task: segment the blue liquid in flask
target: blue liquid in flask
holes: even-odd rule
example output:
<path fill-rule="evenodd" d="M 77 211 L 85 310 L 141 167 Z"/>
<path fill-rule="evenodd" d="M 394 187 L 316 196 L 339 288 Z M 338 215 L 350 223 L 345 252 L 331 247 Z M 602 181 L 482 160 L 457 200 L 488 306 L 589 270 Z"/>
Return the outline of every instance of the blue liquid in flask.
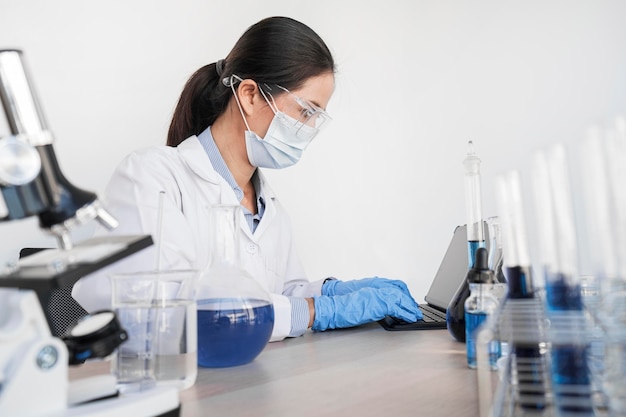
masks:
<path fill-rule="evenodd" d="M 246 300 L 242 303 L 239 299 L 198 300 L 198 365 L 204 367 L 218 368 L 242 365 L 250 362 L 256 358 L 264 348 L 269 340 L 273 329 L 274 319 L 274 313 L 273 306 L 266 301 L 260 300 Z"/>

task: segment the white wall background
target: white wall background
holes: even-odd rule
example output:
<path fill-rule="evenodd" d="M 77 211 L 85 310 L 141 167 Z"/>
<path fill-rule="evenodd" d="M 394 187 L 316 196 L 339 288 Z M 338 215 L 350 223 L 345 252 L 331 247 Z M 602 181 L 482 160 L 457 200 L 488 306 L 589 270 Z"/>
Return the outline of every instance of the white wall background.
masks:
<path fill-rule="evenodd" d="M 338 63 L 337 90 L 328 110 L 335 120 L 313 143 L 299 165 L 285 171 L 267 172 L 277 192 L 292 215 L 303 261 L 311 279 L 331 275 L 346 279 L 375 275 L 406 279 L 419 301 L 423 298 L 456 225 L 465 223 L 462 164 L 468 139 L 474 141 L 482 161 L 484 216 L 496 215 L 493 181 L 496 174 L 513 167 L 526 172 L 533 151 L 559 141 L 576 144 L 589 126 L 626 113 L 626 2 L 619 0 L 544 0 L 540 1 L 454 0 L 321 0 L 306 3 L 283 0 L 196 1 L 192 0 L 111 0 L 104 2 L 81 0 L 0 0 L 0 48 L 22 48 L 49 124 L 56 137 L 55 150 L 67 179 L 80 187 L 101 193 L 114 167 L 129 150 L 164 141 L 170 117 L 185 80 L 199 67 L 225 56 L 241 33 L 251 24 L 270 15 L 287 15 L 307 23 L 327 41 Z M 15 259 L 19 247 L 40 245 L 51 240 L 38 231 L 36 219 L 0 224 L 0 261 Z M 0 116 L 0 135 L 9 132 Z"/>

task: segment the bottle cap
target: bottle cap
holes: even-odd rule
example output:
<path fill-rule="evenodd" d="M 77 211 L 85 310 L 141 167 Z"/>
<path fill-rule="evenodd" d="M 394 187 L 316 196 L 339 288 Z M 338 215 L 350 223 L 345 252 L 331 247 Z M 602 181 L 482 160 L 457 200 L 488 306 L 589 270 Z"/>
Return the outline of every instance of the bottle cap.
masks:
<path fill-rule="evenodd" d="M 468 272 L 467 279 L 469 283 L 488 284 L 495 283 L 495 276 L 494 272 L 488 266 L 488 252 L 486 248 L 481 247 L 477 249 L 475 255 L 474 266 Z"/>

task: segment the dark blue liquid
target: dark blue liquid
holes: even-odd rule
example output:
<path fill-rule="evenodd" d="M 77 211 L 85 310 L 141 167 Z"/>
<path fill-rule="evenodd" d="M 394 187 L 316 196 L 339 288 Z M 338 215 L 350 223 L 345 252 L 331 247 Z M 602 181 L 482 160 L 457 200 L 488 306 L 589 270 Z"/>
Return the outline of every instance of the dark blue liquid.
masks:
<path fill-rule="evenodd" d="M 540 410 L 546 408 L 546 386 L 547 370 L 545 364 L 545 359 L 538 343 L 528 343 L 512 342 L 511 347 L 511 353 L 514 357 L 515 374 L 517 379 L 517 401 L 522 408 Z M 529 267 L 515 266 L 513 267 L 506 267 L 504 271 L 508 285 L 507 299 L 534 299 L 534 288 L 532 282 L 531 271 Z"/>
<path fill-rule="evenodd" d="M 476 330 L 485 322 L 488 317 L 486 313 L 465 313 L 466 335 L 466 347 L 468 366 L 471 368 L 476 368 Z M 492 368 L 495 368 L 497 360 L 501 357 L 501 350 L 500 343 L 496 341 L 492 341 L 489 345 L 489 363 Z"/>
<path fill-rule="evenodd" d="M 543 410 L 546 406 L 546 379 L 548 375 L 545 363 L 545 359 L 541 350 L 537 344 L 527 344 L 515 343 L 511 348 L 511 354 L 514 355 L 515 376 L 516 380 L 517 400 L 520 406 L 525 409 Z"/>
<path fill-rule="evenodd" d="M 590 384 L 590 379 L 588 363 L 588 345 L 562 343 L 558 341 L 553 341 L 551 352 L 552 364 L 552 380 L 555 385 L 556 403 L 561 410 L 588 413 L 592 415 L 591 389 L 586 389 Z M 548 309 L 548 315 L 560 312 L 566 314 L 570 312 L 574 315 L 573 320 L 584 320 L 583 315 L 576 312 L 582 312 L 583 306 L 580 285 L 569 285 L 565 275 L 559 273 L 547 277 L 546 293 Z M 577 328 L 572 328 L 570 332 L 575 332 Z M 567 332 L 569 329 L 560 329 Z"/>
<path fill-rule="evenodd" d="M 505 267 L 505 275 L 508 286 L 508 298 L 516 299 L 527 298 L 534 298 L 534 291 L 530 269 L 527 267 L 516 266 L 514 267 Z"/>
<path fill-rule="evenodd" d="M 470 294 L 469 284 L 466 278 L 457 290 L 446 310 L 446 322 L 449 333 L 459 342 L 465 343 L 466 339 L 465 328 L 465 313 L 464 304 Z"/>
<path fill-rule="evenodd" d="M 198 365 L 204 367 L 218 368 L 242 365 L 250 362 L 260 354 L 269 340 L 273 329 L 274 319 L 273 306 L 264 301 L 246 300 L 244 305 L 240 300 L 220 300 L 198 300 Z"/>
<path fill-rule="evenodd" d="M 466 339 L 465 322 L 465 315 L 464 304 L 470 294 L 469 284 L 466 276 L 466 278 L 457 290 L 450 303 L 447 308 L 446 315 L 446 322 L 449 333 L 459 342 L 465 343 Z M 468 241 L 468 270 L 473 268 L 474 264 L 476 251 L 481 247 L 485 247 L 485 241 Z"/>
<path fill-rule="evenodd" d="M 552 311 L 582 311 L 583 307 L 583 304 L 580 285 L 568 285 L 565 275 L 558 273 L 551 279 L 547 279 L 546 294 L 548 309 Z"/>

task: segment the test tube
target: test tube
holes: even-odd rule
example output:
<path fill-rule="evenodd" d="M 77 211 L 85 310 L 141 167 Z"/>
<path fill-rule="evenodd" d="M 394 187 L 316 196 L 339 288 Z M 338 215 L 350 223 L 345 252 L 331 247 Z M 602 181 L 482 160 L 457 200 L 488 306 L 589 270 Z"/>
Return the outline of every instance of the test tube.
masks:
<path fill-rule="evenodd" d="M 608 162 L 609 153 L 608 132 L 598 126 L 589 128 L 579 148 L 581 166 L 585 168 L 581 180 L 584 205 L 584 220 L 586 236 L 584 249 L 589 256 L 592 278 L 587 283 L 584 289 L 581 284 L 583 303 L 594 319 L 588 358 L 592 382 L 597 391 L 605 391 L 604 381 L 606 353 L 611 348 L 604 336 L 607 324 L 605 319 L 607 303 L 602 301 L 601 288 L 617 277 L 617 253 L 614 206 L 613 201 L 614 197 L 610 189 L 610 170 Z M 625 386 L 626 380 L 622 377 L 620 386 Z M 610 383 L 605 385 L 610 387 Z"/>
<path fill-rule="evenodd" d="M 516 405 L 525 410 L 544 410 L 547 405 L 546 391 L 547 387 L 545 358 L 544 353 L 546 349 L 543 332 L 543 318 L 541 305 L 535 297 L 525 224 L 520 173 L 516 169 L 496 176 L 496 193 L 498 209 L 501 225 L 504 271 L 509 287 L 501 318 L 501 332 L 509 341 L 512 369 L 510 370 L 511 384 L 514 389 Z"/>
<path fill-rule="evenodd" d="M 482 217 L 482 205 L 480 175 L 480 160 L 476 154 L 474 149 L 473 142 L 469 140 L 466 158 L 463 160 L 465 188 L 465 201 L 467 225 L 466 230 L 468 246 L 468 270 L 473 269 L 476 253 L 479 247 L 485 247 L 485 241 Z M 467 279 L 462 282 L 452 298 L 446 310 L 446 319 L 448 331 L 457 340 L 461 342 L 466 342 L 465 303 L 470 294 L 469 284 Z"/>
<path fill-rule="evenodd" d="M 521 299 L 534 297 L 534 291 L 531 274 L 530 261 L 525 224 L 520 173 L 516 170 L 512 170 L 506 173 L 498 175 L 496 179 L 496 193 L 501 227 L 503 258 L 503 262 L 505 269 L 505 274 L 509 287 L 508 298 Z"/>
<path fill-rule="evenodd" d="M 611 201 L 610 205 L 612 214 L 613 238 L 614 253 L 616 258 L 616 266 L 614 275 L 607 274 L 601 282 L 601 323 L 605 331 L 605 360 L 603 380 L 603 388 L 608 397 L 611 415 L 626 415 L 626 391 L 624 387 L 626 383 L 626 191 L 623 184 L 626 180 L 626 119 L 621 117 L 608 129 L 606 134 L 608 179 Z"/>
<path fill-rule="evenodd" d="M 578 259 L 576 229 L 571 195 L 566 151 L 564 145 L 558 144 L 547 150 L 537 152 L 534 157 L 534 186 L 536 191 L 537 223 L 541 237 L 540 241 L 547 296 L 547 305 L 549 310 L 582 310 L 582 303 L 580 289 L 580 279 L 577 273 L 577 267 Z"/>
<path fill-rule="evenodd" d="M 466 158 L 463 162 L 465 173 L 464 179 L 465 201 L 467 229 L 468 251 L 468 268 L 474 267 L 475 253 L 479 247 L 485 247 L 485 240 L 483 220 L 480 168 L 481 161 L 475 151 L 473 142 L 469 140 Z"/>
<path fill-rule="evenodd" d="M 605 141 L 606 151 L 606 158 L 608 193 L 610 197 L 611 223 L 612 229 L 614 233 L 612 243 L 616 260 L 616 270 L 613 278 L 617 281 L 613 284 L 626 285 L 626 191 L 624 188 L 624 181 L 626 181 L 626 118 L 621 117 L 616 119 L 615 123 L 606 130 Z"/>
<path fill-rule="evenodd" d="M 586 336 L 580 280 L 577 270 L 578 257 L 576 229 L 570 186 L 566 149 L 562 144 L 558 144 L 544 151 L 537 152 L 534 157 L 534 185 L 536 190 L 537 224 L 542 237 L 540 241 L 546 288 L 547 314 L 550 321 L 551 365 L 553 386 L 557 408 L 562 412 L 574 412 L 578 415 L 593 415 L 589 370 L 587 361 L 588 343 Z"/>
<path fill-rule="evenodd" d="M 608 147 L 609 145 L 605 139 L 603 130 L 596 126 L 589 129 L 580 146 L 580 157 L 581 165 L 585 167 L 585 174 L 581 176 L 583 196 L 587 243 L 585 248 L 588 252 L 593 272 L 600 281 L 617 276 L 617 247 L 616 242 L 618 229 L 614 223 L 616 216 L 612 202 L 614 196 L 611 192 L 609 181 Z"/>

